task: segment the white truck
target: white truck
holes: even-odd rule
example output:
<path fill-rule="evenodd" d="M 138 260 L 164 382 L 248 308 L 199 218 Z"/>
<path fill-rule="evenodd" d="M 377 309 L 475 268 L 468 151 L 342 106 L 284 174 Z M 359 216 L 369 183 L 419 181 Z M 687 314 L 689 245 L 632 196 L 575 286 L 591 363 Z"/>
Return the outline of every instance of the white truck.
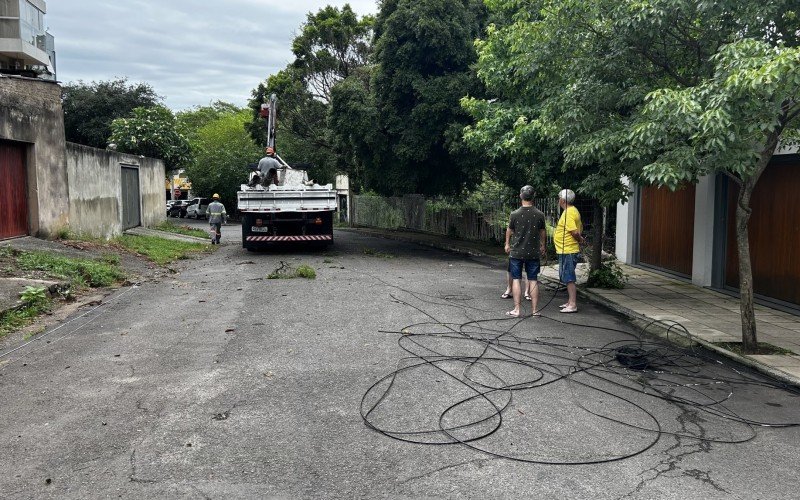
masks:
<path fill-rule="evenodd" d="M 305 170 L 291 168 L 280 156 L 275 155 L 282 167 L 278 170 L 277 183 L 265 186 L 252 182 L 255 172 L 251 173 L 251 183 L 243 184 L 237 194 L 237 206 L 242 222 L 242 245 L 247 250 L 263 249 L 278 244 L 333 244 L 333 216 L 337 209 L 336 191 L 331 184 L 320 185 L 310 181 Z M 266 119 L 268 136 L 268 146 L 274 148 L 275 142 L 275 122 L 276 98 L 272 94 L 269 104 L 262 105 L 261 116 Z"/>

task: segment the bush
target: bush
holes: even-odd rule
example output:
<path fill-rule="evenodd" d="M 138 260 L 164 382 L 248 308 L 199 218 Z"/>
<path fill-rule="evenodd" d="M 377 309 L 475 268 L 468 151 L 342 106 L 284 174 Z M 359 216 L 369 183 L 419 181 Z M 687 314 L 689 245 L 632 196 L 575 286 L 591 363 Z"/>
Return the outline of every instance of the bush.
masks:
<path fill-rule="evenodd" d="M 603 263 L 600 268 L 590 272 L 587 283 L 587 286 L 591 288 L 622 289 L 627 282 L 627 277 L 619 266 L 616 261 L 608 261 Z"/>

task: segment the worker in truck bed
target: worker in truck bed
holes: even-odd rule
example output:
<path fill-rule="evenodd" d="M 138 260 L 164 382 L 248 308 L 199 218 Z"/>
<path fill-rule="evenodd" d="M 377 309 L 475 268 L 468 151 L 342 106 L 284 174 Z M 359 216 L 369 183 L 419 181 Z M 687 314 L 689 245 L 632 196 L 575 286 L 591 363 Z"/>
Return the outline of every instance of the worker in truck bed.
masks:
<path fill-rule="evenodd" d="M 221 232 L 221 226 L 224 221 L 226 214 L 225 206 L 220 201 L 220 196 L 216 192 L 212 197 L 213 202 L 207 206 L 207 214 L 212 234 L 212 244 L 220 244 Z"/>
<path fill-rule="evenodd" d="M 278 179 L 277 172 L 282 166 L 279 161 L 275 157 L 275 153 L 273 147 L 267 147 L 265 150 L 266 156 L 259 160 L 258 169 L 261 173 L 262 186 L 267 187 L 272 184 L 278 184 Z"/>

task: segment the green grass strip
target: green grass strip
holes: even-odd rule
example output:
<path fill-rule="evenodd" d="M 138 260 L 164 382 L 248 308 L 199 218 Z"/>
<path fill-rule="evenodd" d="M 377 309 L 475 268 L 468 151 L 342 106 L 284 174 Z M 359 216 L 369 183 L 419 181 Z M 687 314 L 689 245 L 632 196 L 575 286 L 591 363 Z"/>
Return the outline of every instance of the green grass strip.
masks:
<path fill-rule="evenodd" d="M 190 226 L 179 226 L 170 221 L 164 221 L 157 226 L 156 229 L 167 232 L 202 238 L 209 238 L 209 231 L 188 227 Z"/>
<path fill-rule="evenodd" d="M 1 338 L 12 332 L 16 331 L 32 322 L 34 318 L 41 314 L 49 309 L 51 302 L 48 298 L 44 298 L 32 302 L 19 308 L 6 311 L 0 315 L 0 338 Z"/>
<path fill-rule="evenodd" d="M 194 254 L 213 250 L 210 245 L 199 243 L 192 243 L 167 239 L 151 236 L 129 235 L 124 235 L 114 240 L 119 244 L 127 249 L 143 256 L 155 263 L 163 266 L 176 260 L 189 259 Z"/>
<path fill-rule="evenodd" d="M 69 280 L 72 285 L 80 288 L 91 287 L 103 287 L 110 286 L 125 279 L 125 274 L 116 263 L 80 258 L 73 258 L 40 251 L 23 251 L 16 256 L 17 265 L 24 270 L 42 272 L 53 278 Z"/>

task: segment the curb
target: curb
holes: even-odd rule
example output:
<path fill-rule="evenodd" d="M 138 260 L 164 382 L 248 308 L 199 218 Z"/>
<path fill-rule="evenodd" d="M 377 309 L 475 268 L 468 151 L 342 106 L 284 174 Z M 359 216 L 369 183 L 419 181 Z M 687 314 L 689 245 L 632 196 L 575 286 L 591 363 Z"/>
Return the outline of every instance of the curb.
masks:
<path fill-rule="evenodd" d="M 625 316 L 633 321 L 646 322 L 659 328 L 648 331 L 672 343 L 677 343 L 674 336 L 678 336 L 682 339 L 699 345 L 724 357 L 749 367 L 756 371 L 790 385 L 800 387 L 800 378 L 755 360 L 721 348 L 707 341 L 690 335 L 688 338 L 677 333 L 671 338 L 667 333 L 667 328 L 656 320 L 619 305 L 601 296 L 583 288 L 578 288 L 578 294 L 582 297 L 605 307 Z M 371 228 L 365 230 L 358 228 L 340 228 L 340 230 L 371 235 L 388 239 L 418 244 L 424 246 L 465 254 L 475 257 L 486 257 L 491 258 L 495 256 L 471 249 L 439 243 L 434 241 L 422 241 L 409 237 L 382 232 Z M 558 281 L 540 274 L 540 279 L 551 284 L 558 283 Z"/>
<path fill-rule="evenodd" d="M 759 372 L 788 384 L 800 387 L 800 378 L 755 360 L 722 348 L 712 343 L 692 335 L 687 336 L 673 330 L 673 337 L 667 334 L 668 327 L 654 319 L 629 309 L 585 289 L 578 289 L 578 293 L 583 297 L 623 315 L 634 321 L 640 321 L 657 327 L 648 331 L 672 343 L 678 343 L 674 338 L 676 336 L 687 342 L 696 344 L 715 353 L 749 367 Z"/>

